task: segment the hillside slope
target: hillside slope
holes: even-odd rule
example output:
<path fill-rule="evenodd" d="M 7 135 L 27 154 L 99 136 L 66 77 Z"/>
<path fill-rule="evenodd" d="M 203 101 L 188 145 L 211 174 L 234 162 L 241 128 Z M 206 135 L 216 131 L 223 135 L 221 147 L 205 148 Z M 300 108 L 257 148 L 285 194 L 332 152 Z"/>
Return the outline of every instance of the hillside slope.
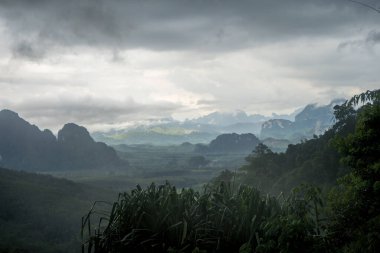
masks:
<path fill-rule="evenodd" d="M 114 192 L 75 183 L 67 180 L 54 178 L 50 176 L 22 172 L 0 168 L 0 252 L 80 252 L 80 242 L 79 237 L 81 226 L 81 217 L 86 214 L 96 200 L 112 200 L 118 196 Z"/>

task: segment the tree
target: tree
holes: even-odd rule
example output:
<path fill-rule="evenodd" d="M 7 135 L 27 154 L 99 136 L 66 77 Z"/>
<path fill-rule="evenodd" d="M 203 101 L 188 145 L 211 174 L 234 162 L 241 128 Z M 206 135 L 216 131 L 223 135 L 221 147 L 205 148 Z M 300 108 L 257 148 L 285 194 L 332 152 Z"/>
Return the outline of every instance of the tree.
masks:
<path fill-rule="evenodd" d="M 345 137 L 336 137 L 335 141 L 335 145 L 343 156 L 342 161 L 350 167 L 351 172 L 339 180 L 339 185 L 330 192 L 330 202 L 333 212 L 333 222 L 331 228 L 334 240 L 337 246 L 343 248 L 343 252 L 356 252 L 360 251 L 373 252 L 380 248 L 380 134 L 379 130 L 380 122 L 380 90 L 368 91 L 354 97 L 341 106 L 336 108 L 336 114 L 338 119 L 344 122 L 339 122 L 340 127 L 345 125 L 344 120 L 348 121 L 355 116 L 355 132 Z M 357 110 L 354 109 L 361 105 Z"/>

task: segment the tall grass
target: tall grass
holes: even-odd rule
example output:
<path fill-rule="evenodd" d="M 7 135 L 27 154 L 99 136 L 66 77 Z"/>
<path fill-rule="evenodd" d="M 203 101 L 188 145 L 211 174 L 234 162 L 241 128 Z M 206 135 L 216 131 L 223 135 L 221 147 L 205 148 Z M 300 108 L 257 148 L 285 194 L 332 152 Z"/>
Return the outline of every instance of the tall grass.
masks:
<path fill-rule="evenodd" d="M 313 237 L 319 233 L 315 227 L 315 220 L 306 218 L 309 214 L 309 200 L 303 198 L 304 202 L 300 202 L 296 195 L 284 201 L 279 201 L 274 197 L 262 196 L 258 190 L 245 185 L 235 186 L 230 183 L 222 183 L 206 186 L 202 193 L 197 192 L 191 189 L 184 189 L 179 191 L 168 183 L 158 186 L 152 184 L 144 190 L 139 186 L 130 192 L 120 194 L 117 202 L 113 204 L 112 210 L 109 214 L 97 219 L 96 225 L 90 221 L 96 213 L 93 208 L 82 221 L 83 252 L 199 252 L 276 252 L 276 248 L 281 247 L 290 250 L 285 252 L 292 252 L 293 247 L 285 244 L 294 239 L 302 240 L 302 251 L 306 247 L 313 247 L 314 242 Z M 296 202 L 304 206 L 295 208 L 303 211 L 298 213 L 293 211 Z M 281 236 L 285 239 L 285 243 L 275 239 Z M 288 216 L 291 209 L 293 217 Z"/>

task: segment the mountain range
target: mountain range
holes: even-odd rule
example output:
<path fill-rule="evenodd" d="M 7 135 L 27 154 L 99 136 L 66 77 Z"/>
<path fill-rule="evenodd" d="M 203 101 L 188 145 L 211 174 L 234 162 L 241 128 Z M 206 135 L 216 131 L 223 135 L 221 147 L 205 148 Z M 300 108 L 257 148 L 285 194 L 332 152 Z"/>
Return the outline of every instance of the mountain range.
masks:
<path fill-rule="evenodd" d="M 27 171 L 44 171 L 67 170 L 80 170 L 110 168 L 124 168 L 128 166 L 127 162 L 119 158 L 114 149 L 108 146 L 104 143 L 94 141 L 86 129 L 73 123 L 66 124 L 58 133 L 57 139 L 50 130 L 45 130 L 41 131 L 38 127 L 29 123 L 23 119 L 15 112 L 8 110 L 2 110 L 0 113 L 0 166 L 15 169 L 21 169 Z"/>
<path fill-rule="evenodd" d="M 247 133 L 251 133 L 257 136 L 262 140 L 269 138 L 287 140 L 291 142 L 297 142 L 302 139 L 310 138 L 315 134 L 321 134 L 333 124 L 333 105 L 345 102 L 342 100 L 334 100 L 330 104 L 319 106 L 315 104 L 310 104 L 303 108 L 301 108 L 288 115 L 283 115 L 273 114 L 270 116 L 266 116 L 258 114 L 249 115 L 243 111 L 239 111 L 232 113 L 215 112 L 198 118 L 179 121 L 168 119 L 156 123 L 152 122 L 148 125 L 139 125 L 123 129 L 113 130 L 102 132 L 95 132 L 91 135 L 95 140 L 104 142 L 110 145 L 127 144 L 177 145 L 184 142 L 208 144 L 219 135 L 227 133 L 235 133 L 240 134 Z"/>
<path fill-rule="evenodd" d="M 179 145 L 185 142 L 195 144 L 196 151 L 201 153 L 246 152 L 251 152 L 260 141 L 265 142 L 273 151 L 283 151 L 288 144 L 311 138 L 315 135 L 319 135 L 326 131 L 334 122 L 333 107 L 343 102 L 342 100 L 335 100 L 327 105 L 320 106 L 315 104 L 308 105 L 296 114 L 293 121 L 290 116 L 285 119 L 270 118 L 260 115 L 249 115 L 241 111 L 232 114 L 216 112 L 196 119 L 182 121 L 168 120 L 163 123 L 137 126 L 131 129 L 115 130 L 107 132 L 96 132 L 91 136 L 87 129 L 72 123 L 68 123 L 58 132 L 57 137 L 49 130 L 42 130 L 19 117 L 17 113 L 7 110 L 0 111 L 0 166 L 15 169 L 30 171 L 82 170 L 93 169 L 123 169 L 128 167 L 128 162 L 119 158 L 115 150 L 107 145 L 124 144 L 141 144 L 146 143 L 162 145 Z"/>
<path fill-rule="evenodd" d="M 294 121 L 283 119 L 272 119 L 265 122 L 262 125 L 260 136 L 261 139 L 269 138 L 284 139 L 290 140 L 292 142 L 297 142 L 303 139 L 309 139 L 316 135 L 321 135 L 327 130 L 335 123 L 334 110 L 334 106 L 337 105 L 342 104 L 345 100 L 337 99 L 326 105 L 321 106 L 316 104 L 310 104 L 306 106 L 303 110 L 296 115 Z"/>

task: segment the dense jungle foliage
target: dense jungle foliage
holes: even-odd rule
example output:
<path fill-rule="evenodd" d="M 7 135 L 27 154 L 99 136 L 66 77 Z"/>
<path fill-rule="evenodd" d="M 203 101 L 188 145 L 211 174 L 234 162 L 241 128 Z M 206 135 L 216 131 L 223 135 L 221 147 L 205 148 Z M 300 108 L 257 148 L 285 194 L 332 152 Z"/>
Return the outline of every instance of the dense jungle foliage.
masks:
<path fill-rule="evenodd" d="M 296 145 L 291 145 L 284 154 L 275 154 L 264 145 L 259 145 L 255 152 L 246 159 L 250 163 L 241 169 L 246 173 L 235 177 L 233 173 L 225 172 L 213 184 L 207 185 L 202 193 L 189 189 L 178 190 L 169 184 L 158 186 L 152 185 L 146 189 L 137 188 L 129 193 L 122 193 L 110 212 L 95 223 L 90 220 L 96 209 L 90 211 L 82 223 L 83 251 L 92 252 L 379 252 L 380 245 L 380 89 L 360 94 L 347 101 L 343 105 L 335 107 L 336 124 L 323 135 Z M 308 182 L 322 187 L 302 185 L 293 189 L 290 193 L 277 197 L 265 196 L 253 187 L 257 186 L 265 191 L 274 192 L 291 188 L 297 183 Z"/>

